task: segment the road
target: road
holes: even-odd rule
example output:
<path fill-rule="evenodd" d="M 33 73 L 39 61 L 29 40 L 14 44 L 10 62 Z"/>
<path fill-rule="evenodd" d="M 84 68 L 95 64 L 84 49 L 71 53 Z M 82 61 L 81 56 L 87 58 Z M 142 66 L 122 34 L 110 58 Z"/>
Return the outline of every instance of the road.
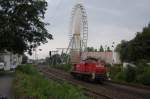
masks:
<path fill-rule="evenodd" d="M 0 99 L 1 99 L 1 97 L 3 96 L 7 98 L 2 98 L 3 99 L 12 99 L 13 96 L 12 92 L 13 94 L 12 87 L 13 77 L 13 73 L 7 73 L 3 74 L 0 74 Z"/>

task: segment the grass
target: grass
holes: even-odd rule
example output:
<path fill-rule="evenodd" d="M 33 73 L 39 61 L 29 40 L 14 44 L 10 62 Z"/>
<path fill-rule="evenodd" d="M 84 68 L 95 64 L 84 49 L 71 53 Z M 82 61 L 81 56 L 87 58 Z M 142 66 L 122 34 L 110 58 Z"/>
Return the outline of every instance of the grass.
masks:
<path fill-rule="evenodd" d="M 72 65 L 70 64 L 58 64 L 54 65 L 50 65 L 50 67 L 58 69 L 60 69 L 67 72 L 71 71 L 72 67 Z"/>
<path fill-rule="evenodd" d="M 55 81 L 51 80 L 50 80 L 39 74 L 39 72 L 31 65 L 22 65 L 24 66 L 19 66 L 16 71 L 15 76 L 14 83 L 15 99 L 87 99 L 87 97 L 83 95 L 83 93 L 81 89 L 77 87 L 75 87 L 71 85 L 66 82 L 65 82 L 61 84 Z"/>

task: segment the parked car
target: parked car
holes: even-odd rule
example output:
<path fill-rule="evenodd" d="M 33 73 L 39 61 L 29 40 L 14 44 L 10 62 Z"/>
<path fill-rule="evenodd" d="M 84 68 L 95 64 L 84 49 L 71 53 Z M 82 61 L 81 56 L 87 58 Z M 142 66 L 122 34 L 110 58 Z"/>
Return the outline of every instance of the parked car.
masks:
<path fill-rule="evenodd" d="M 4 70 L 4 62 L 0 62 L 0 70 Z"/>

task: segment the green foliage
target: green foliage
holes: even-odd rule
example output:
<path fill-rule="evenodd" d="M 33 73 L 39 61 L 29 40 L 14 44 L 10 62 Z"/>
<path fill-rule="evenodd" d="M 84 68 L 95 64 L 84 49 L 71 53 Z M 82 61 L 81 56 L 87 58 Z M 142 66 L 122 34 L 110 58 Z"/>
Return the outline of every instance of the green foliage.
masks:
<path fill-rule="evenodd" d="M 135 62 L 139 60 L 146 59 L 144 60 L 150 61 L 150 24 L 146 27 L 144 27 L 142 32 L 140 32 L 142 33 L 138 32 L 135 38 L 129 41 L 122 41 L 121 44 L 119 44 L 116 48 L 116 52 L 117 50 L 120 54 L 120 58 L 122 61 L 131 62 Z"/>
<path fill-rule="evenodd" d="M 102 52 L 104 52 L 104 49 L 102 45 L 101 45 L 99 49 L 93 48 L 95 47 L 87 47 L 87 51 L 92 52 L 99 52 L 97 51 Z M 110 46 L 109 48 L 108 46 L 106 51 L 111 52 Z"/>
<path fill-rule="evenodd" d="M 63 53 L 59 54 L 49 55 L 51 56 L 46 58 L 46 62 L 50 64 L 51 65 L 63 64 L 68 62 L 69 61 L 68 58 L 69 60 L 69 55 L 62 52 Z"/>
<path fill-rule="evenodd" d="M 45 62 L 47 65 L 50 64 L 50 57 L 46 57 L 45 60 Z"/>
<path fill-rule="evenodd" d="M 115 77 L 120 71 L 121 73 L 121 67 L 122 69 L 121 65 L 118 65 L 116 64 L 114 65 L 109 68 L 110 70 L 110 77 L 111 79 L 115 79 Z"/>
<path fill-rule="evenodd" d="M 141 74 L 145 72 L 145 71 L 149 66 L 146 62 L 145 60 L 141 60 L 137 62 L 136 65 L 137 66 L 136 70 L 137 74 Z"/>
<path fill-rule="evenodd" d="M 104 52 L 104 49 L 102 45 L 101 45 L 99 49 L 99 52 Z"/>
<path fill-rule="evenodd" d="M 87 47 L 87 51 L 92 52 L 96 51 L 95 50 L 94 47 Z"/>
<path fill-rule="evenodd" d="M 20 71 L 25 74 L 32 75 L 37 74 L 38 73 L 36 69 L 33 69 L 35 68 L 31 65 L 19 65 L 16 70 Z"/>
<path fill-rule="evenodd" d="M 126 69 L 124 71 L 125 79 L 123 79 L 127 82 L 134 82 L 136 78 L 136 71 L 135 67 L 133 67 L 129 65 L 128 65 Z"/>
<path fill-rule="evenodd" d="M 145 72 L 137 76 L 137 82 L 145 85 L 150 85 L 150 68 L 148 68 Z"/>
<path fill-rule="evenodd" d="M 45 0 L 0 0 L 0 25 L 0 51 L 4 51 L 5 50 L 21 54 L 25 51 L 28 51 L 30 55 L 32 50 L 32 49 L 38 46 L 42 43 L 47 43 L 47 39 L 52 39 L 52 35 L 48 33 L 48 32 L 45 27 L 46 23 L 43 22 L 45 11 L 46 11 L 47 3 Z"/>
<path fill-rule="evenodd" d="M 60 69 L 68 72 L 72 69 L 72 65 L 70 64 L 58 64 L 54 65 L 50 65 L 50 67 Z"/>
<path fill-rule="evenodd" d="M 128 42 L 123 40 L 122 42 L 121 40 L 121 44 L 118 44 L 115 50 L 120 53 L 120 58 L 122 62 L 124 61 L 128 61 L 126 60 L 127 58 L 127 44 Z"/>
<path fill-rule="evenodd" d="M 57 65 L 55 64 L 60 64 L 62 62 L 61 57 L 61 55 L 57 54 L 55 54 L 51 56 L 50 60 L 50 64 Z"/>
<path fill-rule="evenodd" d="M 105 66 L 109 68 L 113 65 L 110 64 L 108 63 L 107 62 Z"/>
<path fill-rule="evenodd" d="M 150 66 L 149 65 L 144 62 L 146 61 L 140 61 L 142 62 L 138 62 L 137 65 L 137 70 L 136 68 L 137 74 L 137 78 L 136 79 L 138 80 L 135 80 L 139 83 L 146 85 L 150 85 Z"/>
<path fill-rule="evenodd" d="M 111 79 L 116 81 L 123 82 L 135 83 L 137 84 L 150 85 L 150 65 L 149 65 L 144 61 L 146 60 L 142 60 L 138 62 L 137 62 L 135 67 L 131 66 L 129 66 L 126 68 L 122 70 L 121 67 L 122 66 L 116 65 L 114 66 L 109 68 L 110 70 L 110 75 Z"/>
<path fill-rule="evenodd" d="M 107 52 L 111 52 L 111 51 L 110 47 L 107 47 Z"/>
<path fill-rule="evenodd" d="M 22 64 L 26 64 L 28 60 L 28 57 L 24 54 L 23 53 L 22 60 Z"/>
<path fill-rule="evenodd" d="M 63 60 L 62 59 L 63 63 L 65 63 L 69 62 L 70 57 L 69 59 L 70 55 L 62 52 L 61 55 L 60 55 Z"/>
<path fill-rule="evenodd" d="M 110 75 L 111 79 L 118 81 L 133 82 L 137 81 L 136 80 L 136 68 L 131 66 L 127 66 L 127 68 L 123 69 L 121 65 L 116 65 L 110 68 L 111 70 L 110 71 Z"/>
<path fill-rule="evenodd" d="M 125 79 L 125 74 L 124 73 L 120 71 L 121 72 L 119 72 L 115 75 L 114 80 L 119 81 L 124 81 Z"/>
<path fill-rule="evenodd" d="M 95 49 L 95 52 L 97 52 L 97 49 Z"/>
<path fill-rule="evenodd" d="M 43 76 L 39 74 L 37 70 L 31 65 L 26 65 L 22 66 L 19 66 L 19 67 L 16 72 L 14 82 L 15 99 L 48 99 L 86 99 L 88 98 L 84 96 L 83 93 L 80 88 L 76 87 L 75 87 L 71 85 L 66 82 L 62 83 L 61 84 L 55 81 L 49 80 Z"/>

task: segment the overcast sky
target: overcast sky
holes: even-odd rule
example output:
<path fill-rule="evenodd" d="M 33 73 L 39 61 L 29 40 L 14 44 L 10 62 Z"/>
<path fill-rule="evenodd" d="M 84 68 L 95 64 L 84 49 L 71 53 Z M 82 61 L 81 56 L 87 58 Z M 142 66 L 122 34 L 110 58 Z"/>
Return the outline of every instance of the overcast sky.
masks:
<path fill-rule="evenodd" d="M 100 45 L 108 45 L 110 46 L 114 41 L 117 45 L 121 40 L 129 40 L 135 37 L 136 32 L 138 32 L 142 31 L 142 28 L 147 25 L 150 21 L 150 0 L 84 0 L 83 6 L 84 5 L 88 16 L 89 32 L 88 42 L 88 46 L 92 46 L 98 49 Z M 48 2 L 48 7 L 47 12 L 45 16 L 45 21 L 51 24 L 52 25 L 47 26 L 48 31 L 52 34 L 54 39 L 49 41 L 48 43 L 39 47 L 39 50 L 41 47 L 42 51 L 38 52 L 38 54 L 39 58 L 43 58 L 47 56 L 50 50 L 54 50 L 57 48 L 67 48 L 67 47 L 69 43 L 69 36 L 68 38 L 69 30 L 69 26 L 71 18 L 71 13 L 72 9 L 78 0 L 47 0 Z"/>

